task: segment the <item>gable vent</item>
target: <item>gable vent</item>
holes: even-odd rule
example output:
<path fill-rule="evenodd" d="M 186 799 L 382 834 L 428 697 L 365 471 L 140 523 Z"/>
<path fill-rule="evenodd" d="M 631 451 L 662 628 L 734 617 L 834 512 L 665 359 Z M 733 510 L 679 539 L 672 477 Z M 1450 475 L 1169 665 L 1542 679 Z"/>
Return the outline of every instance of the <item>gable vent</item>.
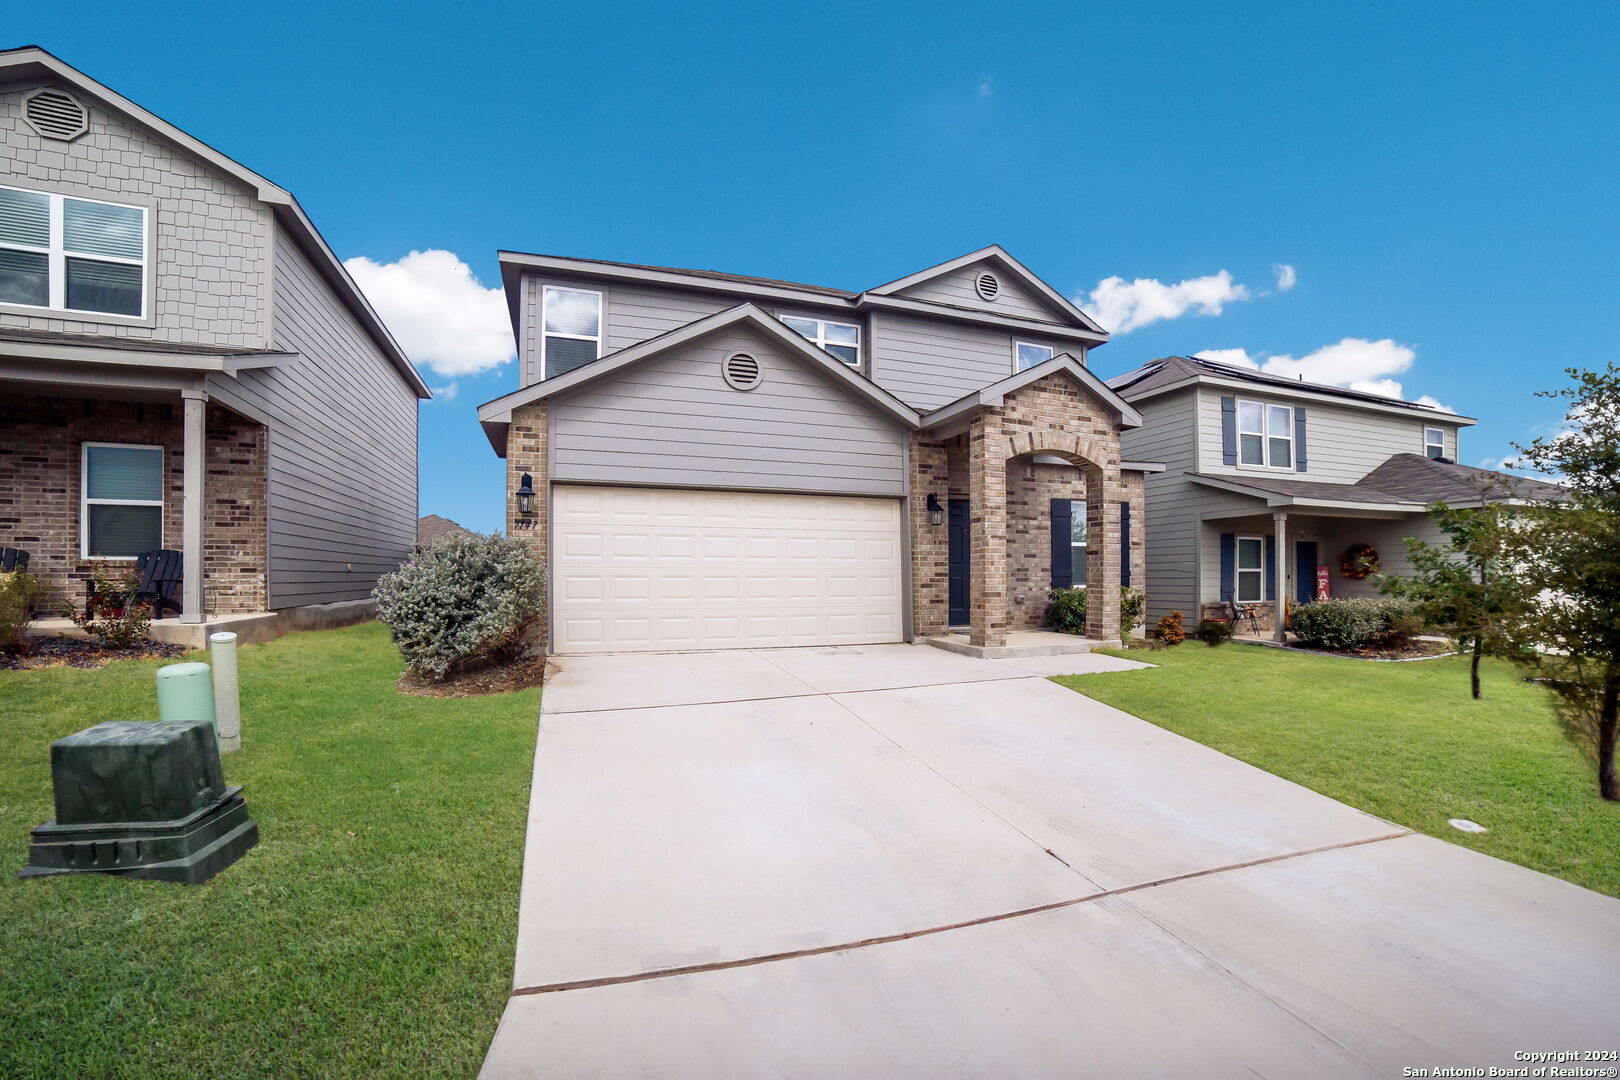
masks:
<path fill-rule="evenodd" d="M 752 390 L 762 382 L 762 374 L 758 360 L 746 353 L 735 353 L 727 358 L 722 365 L 722 372 L 725 382 L 733 388 L 742 391 Z"/>
<path fill-rule="evenodd" d="M 999 280 L 992 274 L 987 272 L 978 275 L 975 282 L 975 287 L 979 296 L 986 301 L 994 301 L 998 295 L 1000 290 Z"/>
<path fill-rule="evenodd" d="M 24 116 L 29 125 L 41 136 L 61 140 L 72 140 L 85 133 L 88 128 L 88 114 L 84 106 L 70 94 L 57 89 L 42 89 L 31 96 L 25 101 Z"/>

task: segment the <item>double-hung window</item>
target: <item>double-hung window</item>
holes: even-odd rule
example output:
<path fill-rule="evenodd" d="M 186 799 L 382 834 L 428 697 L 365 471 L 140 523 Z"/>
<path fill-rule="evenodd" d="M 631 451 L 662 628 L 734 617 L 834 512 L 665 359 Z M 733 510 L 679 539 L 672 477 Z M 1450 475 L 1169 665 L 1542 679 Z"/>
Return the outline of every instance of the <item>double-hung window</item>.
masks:
<path fill-rule="evenodd" d="M 1265 543 L 1261 537 L 1239 536 L 1236 540 L 1236 601 L 1241 602 L 1261 602 L 1265 595 Z"/>
<path fill-rule="evenodd" d="M 1425 428 L 1424 435 L 1424 445 L 1425 455 L 1431 459 L 1445 457 L 1445 433 L 1443 429 L 1437 428 Z"/>
<path fill-rule="evenodd" d="M 1015 354 L 1015 371 L 1022 371 L 1052 359 L 1054 355 L 1053 347 L 1024 342 L 1015 342 L 1014 348 Z"/>
<path fill-rule="evenodd" d="M 1293 408 L 1286 406 L 1241 400 L 1237 403 L 1239 463 L 1243 465 L 1288 468 L 1293 468 Z"/>
<path fill-rule="evenodd" d="M 802 317 L 784 315 L 780 317 L 783 323 L 806 339 L 845 363 L 857 367 L 860 362 L 860 326 Z"/>
<path fill-rule="evenodd" d="M 52 193 L 0 186 L 0 304 L 143 318 L 148 310 L 148 212 L 143 208 Z"/>
<path fill-rule="evenodd" d="M 542 302 L 542 370 L 544 379 L 564 374 L 597 359 L 600 354 L 602 321 L 602 296 L 601 292 L 548 285 L 544 287 Z"/>
<path fill-rule="evenodd" d="M 100 443 L 85 443 L 82 447 L 81 476 L 82 505 L 80 519 L 81 558 L 130 559 L 163 546 L 164 449 L 158 446 Z"/>
<path fill-rule="evenodd" d="M 1070 565 L 1073 585 L 1084 588 L 1087 578 L 1087 503 L 1083 500 L 1070 500 Z"/>

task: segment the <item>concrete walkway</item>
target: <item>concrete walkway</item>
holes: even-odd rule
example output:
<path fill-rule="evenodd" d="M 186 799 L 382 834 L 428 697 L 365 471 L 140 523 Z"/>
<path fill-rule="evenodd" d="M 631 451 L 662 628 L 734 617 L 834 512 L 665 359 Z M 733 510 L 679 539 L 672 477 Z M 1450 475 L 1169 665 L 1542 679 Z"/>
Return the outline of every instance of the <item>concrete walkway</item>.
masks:
<path fill-rule="evenodd" d="M 1620 1000 L 1620 901 L 1393 826 L 1060 687 L 1042 676 L 1144 666 L 1091 654 L 1010 661 L 970 659 L 917 644 L 826 649 L 564 658 L 545 689 L 526 852 L 513 994 L 483 1070 L 483 1077 L 752 1077 L 1399 1076 L 1403 1067 L 1514 1065 L 1515 1051 L 1613 1048 Z"/>

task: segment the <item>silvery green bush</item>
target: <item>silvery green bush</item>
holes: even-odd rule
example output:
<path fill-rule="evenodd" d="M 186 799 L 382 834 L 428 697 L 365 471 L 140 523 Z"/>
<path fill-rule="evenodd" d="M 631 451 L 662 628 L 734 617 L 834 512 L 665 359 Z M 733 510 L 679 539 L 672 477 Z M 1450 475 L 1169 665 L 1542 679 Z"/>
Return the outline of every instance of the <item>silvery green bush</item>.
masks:
<path fill-rule="evenodd" d="M 449 535 L 422 547 L 396 571 L 380 577 L 374 592 L 379 619 L 391 628 L 393 639 L 415 674 L 437 681 L 474 662 L 502 662 L 516 659 L 526 653 L 545 613 L 545 565 L 526 542 L 505 536 Z"/>
<path fill-rule="evenodd" d="M 1421 621 L 1415 617 L 1413 605 L 1405 600 L 1389 598 L 1349 597 L 1317 601 L 1296 607 L 1289 616 L 1289 628 L 1302 643 L 1333 649 L 1347 649 L 1371 646 L 1421 632 Z"/>

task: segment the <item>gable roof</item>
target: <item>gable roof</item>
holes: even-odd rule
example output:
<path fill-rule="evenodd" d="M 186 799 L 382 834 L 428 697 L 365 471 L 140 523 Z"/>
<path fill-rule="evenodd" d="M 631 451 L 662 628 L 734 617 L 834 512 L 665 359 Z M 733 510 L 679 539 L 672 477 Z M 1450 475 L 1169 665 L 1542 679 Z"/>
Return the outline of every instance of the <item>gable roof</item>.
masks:
<path fill-rule="evenodd" d="M 1476 423 L 1475 419 L 1424 404 L 1330 385 L 1283 377 L 1196 357 L 1172 356 L 1158 359 L 1108 380 L 1108 384 L 1128 400 L 1139 400 L 1201 381 L 1222 384 L 1242 383 L 1266 387 L 1274 392 L 1297 396 L 1333 397 L 1371 406 L 1426 415 L 1443 422 L 1470 425 Z"/>
<path fill-rule="evenodd" d="M 1101 379 L 1068 353 L 1059 355 L 972 392 L 925 415 L 920 422 L 924 428 L 936 429 L 948 426 L 964 417 L 979 406 L 1000 406 L 1008 394 L 1055 373 L 1067 374 L 1100 399 L 1119 416 L 1121 425 L 1128 428 L 1141 427 L 1141 415 Z"/>
<path fill-rule="evenodd" d="M 310 259 L 336 296 L 340 299 L 419 398 L 431 398 L 430 390 L 291 193 L 190 135 L 55 57 L 43 48 L 33 45 L 0 51 L 0 85 L 34 79 L 63 83 L 138 123 L 252 190 L 258 200 L 270 206 L 276 219 Z"/>
<path fill-rule="evenodd" d="M 592 361 L 570 372 L 543 380 L 478 406 L 479 420 L 498 455 L 505 456 L 506 434 L 513 409 L 597 381 L 625 368 L 690 343 L 727 327 L 747 325 L 778 345 L 884 415 L 912 429 L 919 424 L 918 414 L 884 389 L 813 344 L 751 303 L 743 303 Z"/>
<path fill-rule="evenodd" d="M 428 544 L 449 535 L 474 535 L 471 531 L 451 520 L 438 515 L 431 514 L 419 517 L 417 528 L 417 544 Z"/>
<path fill-rule="evenodd" d="M 901 291 L 983 261 L 994 262 L 1067 319 L 1092 332 L 1106 336 L 1108 332 L 1071 301 L 1049 285 L 999 246 L 995 244 L 988 246 L 865 291 L 871 296 L 893 296 Z"/>

